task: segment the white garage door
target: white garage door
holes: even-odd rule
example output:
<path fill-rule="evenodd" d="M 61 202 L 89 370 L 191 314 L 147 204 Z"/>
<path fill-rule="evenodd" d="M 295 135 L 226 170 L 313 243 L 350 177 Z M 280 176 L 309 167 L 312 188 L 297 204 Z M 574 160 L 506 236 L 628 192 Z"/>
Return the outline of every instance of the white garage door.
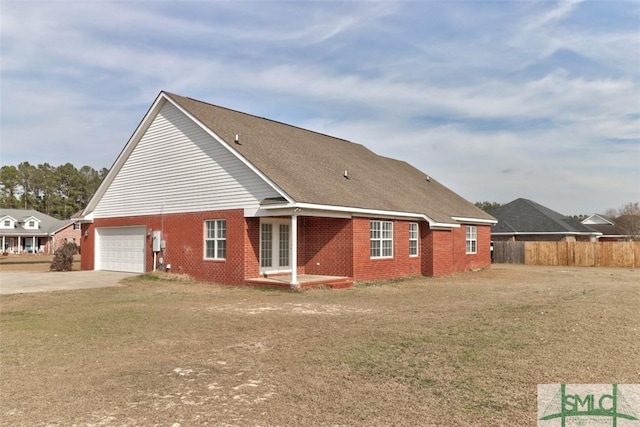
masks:
<path fill-rule="evenodd" d="M 96 229 L 96 241 L 95 270 L 102 270 L 117 271 L 139 273 L 144 273 L 145 269 L 145 244 L 146 240 L 145 227 L 100 227 Z"/>

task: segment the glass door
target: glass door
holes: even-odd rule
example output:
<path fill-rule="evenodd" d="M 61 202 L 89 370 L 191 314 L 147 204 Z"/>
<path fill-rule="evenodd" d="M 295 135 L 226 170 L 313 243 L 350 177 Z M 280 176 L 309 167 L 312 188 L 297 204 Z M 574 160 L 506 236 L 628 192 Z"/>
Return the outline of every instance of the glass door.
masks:
<path fill-rule="evenodd" d="M 260 232 L 260 274 L 282 272 L 291 272 L 290 255 L 291 249 L 290 230 L 291 226 L 289 220 L 277 219 L 266 219 L 261 221 Z"/>

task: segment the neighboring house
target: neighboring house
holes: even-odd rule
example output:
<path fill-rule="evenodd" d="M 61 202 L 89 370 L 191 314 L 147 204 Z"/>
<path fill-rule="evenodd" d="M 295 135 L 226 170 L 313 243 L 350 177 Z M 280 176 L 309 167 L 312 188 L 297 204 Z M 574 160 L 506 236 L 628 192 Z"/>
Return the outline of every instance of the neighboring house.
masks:
<path fill-rule="evenodd" d="M 627 241 L 632 240 L 632 237 L 627 234 L 619 225 L 615 223 L 614 219 L 601 214 L 594 214 L 581 221 L 581 223 L 596 231 L 602 233 L 598 240 L 601 241 Z"/>
<path fill-rule="evenodd" d="M 59 220 L 35 210 L 7 209 L 0 208 L 0 238 L 2 242 L 2 253 L 52 253 L 66 241 L 74 242 L 80 246 L 80 224 L 71 220 Z"/>
<path fill-rule="evenodd" d="M 261 277 L 287 274 L 290 285 L 297 286 L 300 275 L 342 276 L 359 282 L 422 275 L 441 275 L 490 266 L 490 231 L 495 219 L 421 171 L 404 162 L 380 156 L 361 145 L 286 124 L 247 114 L 161 91 L 83 213 L 83 269 L 143 272 L 170 265 L 172 272 L 185 273 L 197 279 L 228 284 L 244 284 Z"/>
<path fill-rule="evenodd" d="M 491 232 L 492 240 L 497 241 L 594 241 L 602 234 L 576 221 L 528 199 L 519 198 L 490 212 L 499 222 Z"/>

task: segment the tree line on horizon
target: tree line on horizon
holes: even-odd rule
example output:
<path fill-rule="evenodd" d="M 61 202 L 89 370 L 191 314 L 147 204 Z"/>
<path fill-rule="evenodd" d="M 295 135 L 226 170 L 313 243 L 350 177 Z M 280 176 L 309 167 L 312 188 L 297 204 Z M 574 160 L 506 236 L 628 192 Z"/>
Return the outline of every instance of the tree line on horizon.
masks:
<path fill-rule="evenodd" d="M 3 165 L 0 169 L 0 207 L 4 208 L 27 209 L 34 209 L 58 219 L 67 219 L 84 208 L 87 204 L 108 172 L 107 167 L 98 170 L 86 165 L 78 169 L 71 163 L 54 166 L 48 163 L 33 165 L 28 162 L 22 162 L 16 166 L 12 165 Z"/>

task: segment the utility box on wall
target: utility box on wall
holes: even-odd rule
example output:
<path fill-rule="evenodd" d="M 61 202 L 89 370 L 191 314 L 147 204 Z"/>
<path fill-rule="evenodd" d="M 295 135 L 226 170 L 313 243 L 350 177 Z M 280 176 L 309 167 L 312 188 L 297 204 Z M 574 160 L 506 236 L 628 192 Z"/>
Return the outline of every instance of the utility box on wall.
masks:
<path fill-rule="evenodd" d="M 155 252 L 161 252 L 162 250 L 162 243 L 163 243 L 161 239 L 162 235 L 161 231 L 153 231 L 152 240 L 152 251 Z"/>

